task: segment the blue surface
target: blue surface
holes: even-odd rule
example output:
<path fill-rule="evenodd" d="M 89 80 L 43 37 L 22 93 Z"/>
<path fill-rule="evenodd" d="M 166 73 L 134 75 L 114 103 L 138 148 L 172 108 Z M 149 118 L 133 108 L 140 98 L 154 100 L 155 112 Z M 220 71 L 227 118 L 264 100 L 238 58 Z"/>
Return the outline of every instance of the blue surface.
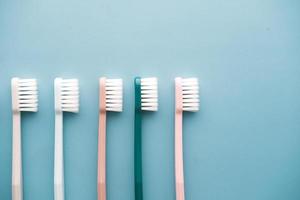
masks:
<path fill-rule="evenodd" d="M 145 200 L 175 200 L 174 190 L 173 149 L 173 86 L 175 76 L 199 76 L 201 87 L 201 112 L 185 115 L 184 137 L 186 188 L 186 200 L 300 200 L 300 36 L 300 0 L 234 0 L 230 1 L 202 0 L 179 1 L 175 0 L 130 1 L 104 0 L 32 0 L 22 1 L 0 0 L 0 189 L 0 200 L 11 200 L 11 125 L 10 78 L 14 76 L 25 77 L 35 77 L 39 80 L 40 100 L 40 111 L 35 114 L 23 114 L 23 138 L 24 190 L 25 200 L 53 200 L 53 162 L 54 140 L 53 79 L 58 76 L 79 78 L 81 94 L 80 114 L 69 114 L 65 116 L 65 156 L 66 178 L 66 200 L 96 200 L 98 76 L 125 78 L 124 113 L 110 113 L 108 117 L 108 200 L 133 200 L 133 76 L 157 76 L 159 80 L 159 111 L 145 115 L 143 139 L 144 184 Z"/>

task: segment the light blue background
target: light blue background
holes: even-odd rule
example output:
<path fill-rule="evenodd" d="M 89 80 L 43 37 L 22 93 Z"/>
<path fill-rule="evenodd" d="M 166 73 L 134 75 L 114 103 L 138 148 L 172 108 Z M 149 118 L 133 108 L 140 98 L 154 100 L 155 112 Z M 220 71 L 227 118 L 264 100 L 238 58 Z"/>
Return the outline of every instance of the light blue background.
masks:
<path fill-rule="evenodd" d="M 0 0 L 0 200 L 11 200 L 11 114 L 10 79 L 14 76 L 26 78 L 35 77 L 39 80 L 40 102 L 39 113 L 23 115 L 23 128 L 24 190 L 25 200 L 53 200 L 53 162 L 54 140 L 53 79 L 59 76 L 67 78 L 79 78 L 81 94 L 80 114 L 66 114 L 65 119 L 65 146 L 66 200 L 96 200 L 98 76 L 124 78 L 124 113 L 110 113 L 108 117 L 107 153 L 108 177 L 108 200 L 134 200 L 133 179 L 133 79 L 137 74 L 144 77 L 155 76 L 159 77 L 159 112 L 145 114 L 143 139 L 144 185 L 145 200 L 174 200 L 173 139 L 174 76 L 198 77 L 201 85 L 201 112 L 185 115 L 184 140 L 186 200 L 300 200 L 300 194 L 300 4 L 299 0 L 189 0 L 185 1 L 173 0 L 129 0 L 125 1 L 111 0 Z"/>

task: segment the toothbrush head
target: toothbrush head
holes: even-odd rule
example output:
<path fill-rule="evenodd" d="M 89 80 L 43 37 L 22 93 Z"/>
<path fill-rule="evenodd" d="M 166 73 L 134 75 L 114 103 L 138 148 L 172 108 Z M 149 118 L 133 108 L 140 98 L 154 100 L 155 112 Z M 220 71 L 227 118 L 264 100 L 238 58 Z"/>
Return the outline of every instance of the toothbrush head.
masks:
<path fill-rule="evenodd" d="M 122 79 L 107 79 L 103 77 L 101 78 L 100 79 L 100 95 L 102 95 L 104 96 L 99 98 L 101 98 L 100 105 L 100 110 L 103 111 L 107 111 L 122 112 L 123 106 L 123 83 Z"/>
<path fill-rule="evenodd" d="M 199 110 L 199 92 L 198 79 L 196 78 L 176 78 L 175 80 L 176 84 L 177 98 L 176 96 L 178 102 L 176 104 L 176 108 L 177 110 L 195 112 Z"/>
<path fill-rule="evenodd" d="M 157 111 L 158 109 L 158 91 L 157 82 L 158 82 L 156 77 L 151 77 L 153 78 L 140 78 L 140 84 L 141 102 L 141 110 L 148 111 Z"/>
<path fill-rule="evenodd" d="M 55 85 L 55 108 L 56 112 L 71 112 L 75 113 L 79 112 L 79 84 L 77 79 L 68 79 L 56 78 L 54 83 Z"/>
<path fill-rule="evenodd" d="M 37 83 L 36 79 L 28 79 L 12 78 L 11 82 L 12 92 L 12 107 L 14 112 L 19 112 L 23 111 L 32 112 L 37 112 L 38 110 L 38 98 Z"/>

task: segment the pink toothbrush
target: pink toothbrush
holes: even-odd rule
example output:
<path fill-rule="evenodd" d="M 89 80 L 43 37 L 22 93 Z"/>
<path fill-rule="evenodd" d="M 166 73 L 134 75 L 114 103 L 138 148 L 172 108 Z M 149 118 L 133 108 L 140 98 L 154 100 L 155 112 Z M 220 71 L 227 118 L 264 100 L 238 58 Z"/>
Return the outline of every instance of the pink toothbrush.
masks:
<path fill-rule="evenodd" d="M 178 76 L 175 80 L 175 100 L 176 98 L 175 107 L 175 169 L 176 191 L 176 200 L 185 200 L 184 183 L 184 177 L 183 156 L 183 150 L 182 129 L 183 111 L 188 111 L 195 112 L 199 110 L 199 101 L 198 86 L 198 82 L 197 78 L 191 78 L 183 79 Z"/>
<path fill-rule="evenodd" d="M 122 112 L 122 79 L 106 79 L 105 77 L 101 77 L 99 83 L 99 95 L 100 93 L 99 102 L 99 122 L 98 145 L 98 200 L 106 200 L 106 112 L 109 111 Z"/>

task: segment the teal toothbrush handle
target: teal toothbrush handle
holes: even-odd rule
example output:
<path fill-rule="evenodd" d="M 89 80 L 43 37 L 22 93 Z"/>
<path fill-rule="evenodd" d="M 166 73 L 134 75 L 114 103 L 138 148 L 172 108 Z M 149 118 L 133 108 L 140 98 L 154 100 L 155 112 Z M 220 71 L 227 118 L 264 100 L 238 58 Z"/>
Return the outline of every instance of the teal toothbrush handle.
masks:
<path fill-rule="evenodd" d="M 135 125 L 134 144 L 134 163 L 135 183 L 135 200 L 142 200 L 143 198 L 143 194 L 142 167 L 142 146 L 141 123 L 141 113 L 138 111 L 136 111 L 135 116 Z"/>
<path fill-rule="evenodd" d="M 135 78 L 135 111 L 134 132 L 134 166 L 135 186 L 135 200 L 143 200 L 143 188 L 142 167 L 142 129 L 141 108 L 141 89 L 140 78 Z"/>

